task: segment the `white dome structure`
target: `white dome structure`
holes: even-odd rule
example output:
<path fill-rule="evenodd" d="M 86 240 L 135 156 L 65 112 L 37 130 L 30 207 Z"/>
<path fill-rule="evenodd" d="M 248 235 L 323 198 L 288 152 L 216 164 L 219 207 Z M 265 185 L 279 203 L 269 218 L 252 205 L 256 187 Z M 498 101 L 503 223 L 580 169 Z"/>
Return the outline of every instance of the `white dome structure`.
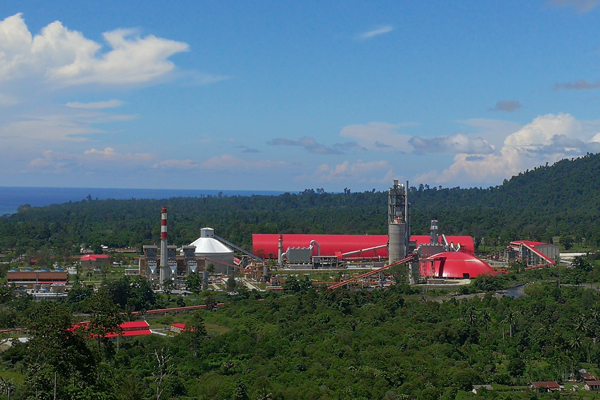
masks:
<path fill-rule="evenodd" d="M 191 246 L 195 246 L 195 255 L 198 260 L 200 265 L 204 264 L 205 270 L 210 264 L 214 264 L 214 271 L 217 273 L 223 273 L 227 274 L 229 269 L 227 265 L 233 265 L 234 251 L 216 239 L 214 237 L 214 228 L 201 228 L 201 237 L 189 245 Z"/>

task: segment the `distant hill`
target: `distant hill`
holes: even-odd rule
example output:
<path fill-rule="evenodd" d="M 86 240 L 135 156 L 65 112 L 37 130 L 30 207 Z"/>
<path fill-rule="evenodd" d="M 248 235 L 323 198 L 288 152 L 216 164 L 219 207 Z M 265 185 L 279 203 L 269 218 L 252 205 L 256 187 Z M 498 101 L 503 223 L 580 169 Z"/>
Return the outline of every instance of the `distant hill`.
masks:
<path fill-rule="evenodd" d="M 197 238 L 203 226 L 215 227 L 215 233 L 250 250 L 252 233 L 386 234 L 387 192 L 372 192 L 331 194 L 309 189 L 299 193 L 287 193 L 277 196 L 207 196 L 199 198 L 173 198 L 161 200 L 87 200 L 44 207 L 21 207 L 18 213 L 0 218 L 0 250 L 15 247 L 21 251 L 45 249 L 57 254 L 71 254 L 82 245 L 119 247 L 158 243 L 160 230 L 160 207 L 166 205 L 169 209 L 169 240 L 176 245 L 188 244 Z M 588 155 L 580 158 L 560 161 L 550 166 L 545 166 L 526 171 L 496 187 L 484 189 L 441 188 L 422 185 L 410 188 L 409 199 L 411 204 L 413 233 L 427 233 L 431 219 L 439 219 L 441 232 L 474 236 L 477 243 L 484 237 L 487 244 L 502 243 L 519 238 L 550 242 L 553 236 L 572 235 L 596 246 L 600 243 L 600 227 L 596 222 L 600 213 L 600 155 Z"/>

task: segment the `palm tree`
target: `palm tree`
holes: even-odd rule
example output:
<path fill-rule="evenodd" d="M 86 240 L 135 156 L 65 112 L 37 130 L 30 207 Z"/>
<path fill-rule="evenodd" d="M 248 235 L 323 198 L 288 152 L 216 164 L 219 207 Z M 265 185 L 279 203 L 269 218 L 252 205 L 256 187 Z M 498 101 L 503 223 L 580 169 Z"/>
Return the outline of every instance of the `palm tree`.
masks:
<path fill-rule="evenodd" d="M 513 310 L 509 310 L 506 316 L 506 321 L 508 322 L 509 326 L 509 336 L 512 337 L 513 330 L 513 326 L 514 326 L 520 314 L 519 311 Z"/>
<path fill-rule="evenodd" d="M 474 307 L 470 306 L 466 311 L 465 316 L 465 320 L 470 326 L 474 326 L 476 323 L 477 319 L 477 315 L 476 311 Z"/>
<path fill-rule="evenodd" d="M 491 322 L 491 315 L 489 309 L 482 309 L 480 313 L 480 319 L 484 325 L 486 330 L 487 332 L 488 330 L 489 325 Z"/>

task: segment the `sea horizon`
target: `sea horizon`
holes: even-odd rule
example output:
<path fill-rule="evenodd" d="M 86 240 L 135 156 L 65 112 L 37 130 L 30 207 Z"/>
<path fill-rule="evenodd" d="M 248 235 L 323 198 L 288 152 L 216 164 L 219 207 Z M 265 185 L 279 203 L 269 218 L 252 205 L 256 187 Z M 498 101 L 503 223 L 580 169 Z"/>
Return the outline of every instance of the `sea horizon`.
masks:
<path fill-rule="evenodd" d="M 174 197 L 187 197 L 216 196 L 248 196 L 257 195 L 276 196 L 287 192 L 285 191 L 245 190 L 182 189 L 145 189 L 123 188 L 85 188 L 63 187 L 34 187 L 0 186 L 0 215 L 13 214 L 17 212 L 19 206 L 27 204 L 36 207 L 67 203 L 71 201 L 80 201 L 89 198 L 101 200 L 112 199 L 120 200 L 137 199 L 166 199 Z"/>

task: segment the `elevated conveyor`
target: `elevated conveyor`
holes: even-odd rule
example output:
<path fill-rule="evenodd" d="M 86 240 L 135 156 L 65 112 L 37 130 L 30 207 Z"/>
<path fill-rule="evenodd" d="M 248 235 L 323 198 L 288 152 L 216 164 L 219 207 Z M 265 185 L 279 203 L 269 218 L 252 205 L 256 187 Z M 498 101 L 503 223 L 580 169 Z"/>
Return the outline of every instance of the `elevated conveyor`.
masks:
<path fill-rule="evenodd" d="M 415 258 L 415 255 L 411 255 L 403 259 L 384 266 L 380 268 L 373 270 L 350 279 L 345 281 L 334 284 L 328 287 L 328 289 L 335 289 L 343 286 L 355 281 L 375 274 L 379 272 L 390 268 L 391 267 L 402 264 Z"/>

